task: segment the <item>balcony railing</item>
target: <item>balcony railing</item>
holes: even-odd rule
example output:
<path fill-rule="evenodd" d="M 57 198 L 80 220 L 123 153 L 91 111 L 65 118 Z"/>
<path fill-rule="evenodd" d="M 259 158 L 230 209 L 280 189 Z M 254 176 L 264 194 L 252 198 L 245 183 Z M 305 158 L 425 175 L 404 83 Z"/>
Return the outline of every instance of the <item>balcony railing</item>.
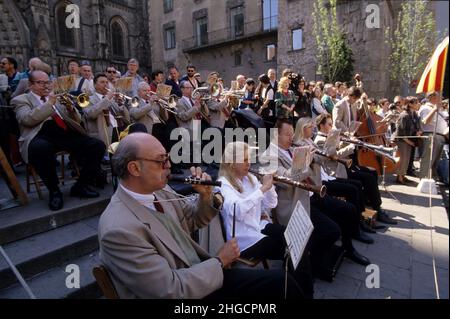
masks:
<path fill-rule="evenodd" d="M 182 40 L 182 47 L 183 51 L 187 51 L 194 50 L 236 40 L 243 39 L 276 31 L 278 26 L 277 15 L 272 17 L 258 20 L 246 23 L 239 30 L 230 27 L 209 32 L 201 40 L 199 35 Z"/>

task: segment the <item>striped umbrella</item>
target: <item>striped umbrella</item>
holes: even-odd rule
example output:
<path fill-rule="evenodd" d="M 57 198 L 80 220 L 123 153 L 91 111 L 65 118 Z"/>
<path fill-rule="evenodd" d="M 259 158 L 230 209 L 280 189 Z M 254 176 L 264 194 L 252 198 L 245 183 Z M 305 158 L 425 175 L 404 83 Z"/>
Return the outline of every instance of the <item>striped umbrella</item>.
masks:
<path fill-rule="evenodd" d="M 435 51 L 426 68 L 420 79 L 416 92 L 417 94 L 425 92 L 425 93 L 435 91 L 442 91 L 444 82 L 446 64 L 449 41 L 448 35 L 439 45 Z"/>

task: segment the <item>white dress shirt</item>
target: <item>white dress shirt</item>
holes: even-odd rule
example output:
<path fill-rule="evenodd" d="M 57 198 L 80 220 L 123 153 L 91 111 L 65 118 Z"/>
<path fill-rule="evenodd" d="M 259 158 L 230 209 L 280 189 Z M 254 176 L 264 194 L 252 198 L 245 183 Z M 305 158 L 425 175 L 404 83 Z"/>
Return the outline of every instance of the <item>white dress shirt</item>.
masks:
<path fill-rule="evenodd" d="M 221 212 L 226 232 L 227 241 L 232 238 L 234 206 L 236 207 L 236 213 L 235 234 L 239 248 L 242 251 L 250 247 L 266 236 L 260 232 L 270 222 L 266 220 L 261 220 L 261 215 L 276 207 L 278 202 L 278 197 L 274 187 L 265 193 L 261 192 L 260 187 L 263 185 L 252 175 L 250 174 L 242 179 L 242 193 L 235 189 L 225 177 L 221 176 L 219 179 L 222 183 L 221 192 L 224 198 L 224 204 Z M 250 182 L 249 178 L 253 180 L 253 184 Z"/>
<path fill-rule="evenodd" d="M 155 197 L 153 193 L 151 194 L 142 194 L 136 193 L 128 189 L 120 183 L 120 187 L 129 195 L 133 198 L 140 204 L 147 208 L 155 211 L 157 210 L 154 205 Z"/>

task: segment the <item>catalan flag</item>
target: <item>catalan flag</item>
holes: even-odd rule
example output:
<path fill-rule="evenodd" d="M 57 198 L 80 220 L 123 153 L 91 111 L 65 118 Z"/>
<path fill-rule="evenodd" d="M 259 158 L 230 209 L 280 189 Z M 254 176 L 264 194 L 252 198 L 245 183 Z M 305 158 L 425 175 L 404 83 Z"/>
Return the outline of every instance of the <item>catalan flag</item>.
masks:
<path fill-rule="evenodd" d="M 436 49 L 425 70 L 421 78 L 417 87 L 416 94 L 425 93 L 435 91 L 442 91 L 443 89 L 445 73 L 446 64 L 449 42 L 449 37 L 446 37 L 439 45 Z"/>

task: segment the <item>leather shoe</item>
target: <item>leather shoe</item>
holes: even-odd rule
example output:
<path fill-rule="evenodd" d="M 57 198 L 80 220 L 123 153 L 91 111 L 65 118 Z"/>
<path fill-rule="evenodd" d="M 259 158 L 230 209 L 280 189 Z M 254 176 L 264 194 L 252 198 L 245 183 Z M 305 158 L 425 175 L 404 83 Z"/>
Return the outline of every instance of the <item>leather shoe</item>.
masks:
<path fill-rule="evenodd" d="M 361 232 L 352 238 L 360 242 L 368 244 L 373 244 L 374 242 L 373 238 L 372 238 L 363 232 Z"/>
<path fill-rule="evenodd" d="M 71 188 L 70 195 L 70 196 L 74 197 L 85 198 L 96 198 L 100 196 L 101 195 L 97 192 L 88 187 L 87 185 L 77 183 Z"/>
<path fill-rule="evenodd" d="M 398 224 L 396 223 L 398 222 L 394 220 L 390 217 L 388 215 L 384 210 L 380 209 L 377 212 L 377 221 L 381 222 L 382 223 L 394 225 Z"/>
<path fill-rule="evenodd" d="M 365 232 L 368 233 L 375 233 L 377 232 L 373 229 L 366 223 L 362 221 L 360 223 L 360 229 Z"/>
<path fill-rule="evenodd" d="M 357 252 L 354 248 L 352 251 L 349 251 L 345 252 L 344 256 L 348 258 L 354 262 L 364 266 L 370 265 L 371 264 L 370 260 L 366 257 Z"/>
<path fill-rule="evenodd" d="M 63 196 L 60 190 L 58 190 L 49 193 L 49 208 L 50 210 L 55 211 L 59 210 L 63 208 Z"/>

